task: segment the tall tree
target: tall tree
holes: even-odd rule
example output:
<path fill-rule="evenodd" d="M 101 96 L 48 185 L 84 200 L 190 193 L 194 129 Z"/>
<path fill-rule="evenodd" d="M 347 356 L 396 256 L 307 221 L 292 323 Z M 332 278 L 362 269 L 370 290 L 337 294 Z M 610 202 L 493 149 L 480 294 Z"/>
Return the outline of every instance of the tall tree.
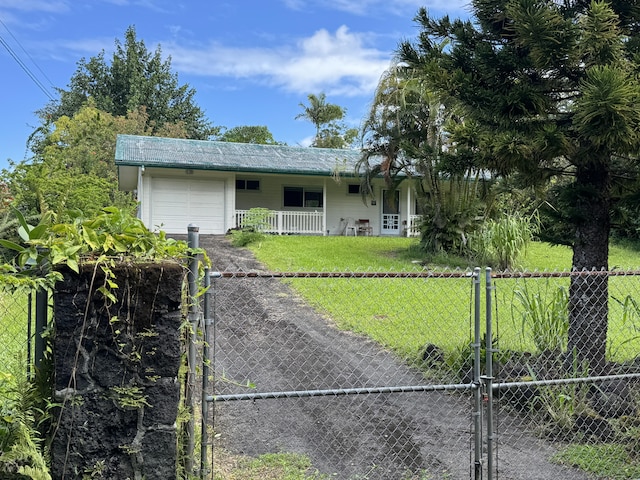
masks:
<path fill-rule="evenodd" d="M 218 141 L 244 143 L 260 144 L 277 145 L 281 145 L 282 143 L 276 141 L 267 126 L 236 126 L 224 131 L 223 133 L 216 138 Z"/>
<path fill-rule="evenodd" d="M 135 201 L 130 195 L 118 190 L 118 180 L 114 161 L 116 137 L 118 133 L 152 135 L 145 109 L 141 107 L 125 116 L 115 116 L 97 109 L 91 101 L 71 117 L 62 116 L 54 123 L 54 127 L 40 143 L 41 151 L 32 161 L 18 164 L 9 172 L 3 172 L 2 181 L 8 186 L 14 206 L 30 217 L 51 211 L 63 222 L 69 210 L 81 210 L 85 216 L 92 216 L 105 206 L 134 207 Z M 186 133 L 180 124 L 165 124 L 158 134 L 184 138 Z"/>
<path fill-rule="evenodd" d="M 77 63 L 77 68 L 68 85 L 68 90 L 60 89 L 60 100 L 46 105 L 39 113 L 45 124 L 50 124 L 63 116 L 71 118 L 91 97 L 98 109 L 116 116 L 124 116 L 144 105 L 148 116 L 146 126 L 155 135 L 167 124 L 182 124 L 190 139 L 206 139 L 218 133 L 218 129 L 207 120 L 203 111 L 195 103 L 195 90 L 187 84 L 180 85 L 177 74 L 171 71 L 171 59 L 163 60 L 160 46 L 152 53 L 148 51 L 144 42 L 136 38 L 135 28 L 131 25 L 125 33 L 124 44 L 116 39 L 114 52 L 110 64 L 105 58 L 104 50 L 88 60 L 82 59 Z"/>
<path fill-rule="evenodd" d="M 395 63 L 382 75 L 374 96 L 369 113 L 363 124 L 363 156 L 358 166 L 367 187 L 363 191 L 370 191 L 371 177 L 383 174 L 389 188 L 394 188 L 406 179 L 412 181 L 422 213 L 421 238 L 423 247 L 430 252 L 442 251 L 464 253 L 468 246 L 467 239 L 479 224 L 481 218 L 479 197 L 481 183 L 480 168 L 475 162 L 476 158 L 465 145 L 458 145 L 456 140 L 467 128 L 456 113 L 455 102 L 434 93 L 415 70 L 404 64 Z"/>
<path fill-rule="evenodd" d="M 294 118 L 298 119 L 302 118 L 310 121 L 317 128 L 312 146 L 320 148 L 346 148 L 352 145 L 358 134 L 358 129 L 349 129 L 341 122 L 346 114 L 346 110 L 337 104 L 327 103 L 325 92 L 318 95 L 310 94 L 307 97 L 310 105 L 300 104 L 304 111 Z"/>
<path fill-rule="evenodd" d="M 640 7 L 637 0 L 586 1 L 582 0 L 473 0 L 472 9 L 475 20 L 434 19 L 422 8 L 416 18 L 421 30 L 417 43 L 404 42 L 399 49 L 400 60 L 421 71 L 425 81 L 444 94 L 458 99 L 463 106 L 465 118 L 477 125 L 477 138 L 488 166 L 499 175 L 519 174 L 533 185 L 555 178 L 561 180 L 562 190 L 558 195 L 565 221 L 573 233 L 573 270 L 608 270 L 608 247 L 613 190 L 624 179 L 637 177 L 637 154 L 640 148 L 640 111 L 637 107 L 640 97 Z M 600 275 L 573 275 L 570 287 L 570 321 L 568 349 L 596 371 L 602 371 L 605 361 L 608 315 L 608 282 Z M 445 49 L 438 48 L 445 38 L 452 43 Z"/>

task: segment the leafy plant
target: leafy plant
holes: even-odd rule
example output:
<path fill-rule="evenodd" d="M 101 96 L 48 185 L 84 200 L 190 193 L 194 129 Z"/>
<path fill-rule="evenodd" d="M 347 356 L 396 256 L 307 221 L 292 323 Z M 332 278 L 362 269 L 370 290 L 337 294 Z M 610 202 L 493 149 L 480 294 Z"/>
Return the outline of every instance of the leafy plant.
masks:
<path fill-rule="evenodd" d="M 522 287 L 514 289 L 514 296 L 519 302 L 522 309 L 520 314 L 521 320 L 521 331 L 523 336 L 531 335 L 533 341 L 539 352 L 554 351 L 562 351 L 566 348 L 569 328 L 568 305 L 569 294 L 566 288 L 562 286 L 556 288 L 550 292 L 550 285 L 547 278 L 543 292 L 539 286 L 537 291 L 530 291 L 526 282 Z M 517 318 L 518 314 L 514 312 L 513 319 Z M 512 310 L 516 307 L 512 303 Z"/>
<path fill-rule="evenodd" d="M 505 215 L 497 220 L 490 220 L 476 233 L 472 237 L 470 241 L 473 250 L 480 260 L 496 264 L 499 269 L 506 270 L 514 267 L 519 258 L 524 254 L 528 245 L 541 228 L 537 213 L 528 216 L 517 213 L 510 215 Z"/>
<path fill-rule="evenodd" d="M 132 261 L 185 260 L 189 255 L 200 254 L 204 256 L 205 263 L 210 262 L 202 249 L 191 250 L 185 242 L 166 237 L 163 231 L 156 233 L 149 231 L 141 220 L 132 215 L 130 211 L 107 206 L 99 215 L 91 219 L 84 219 L 80 211 L 72 212 L 73 220 L 69 223 L 54 223 L 53 214 L 44 214 L 37 226 L 30 225 L 17 209 L 12 209 L 19 223 L 18 233 L 24 244 L 19 244 L 8 240 L 0 239 L 0 245 L 15 252 L 14 260 L 19 272 L 25 275 L 32 275 L 37 269 L 51 285 L 60 279 L 60 273 L 49 267 L 64 264 L 77 273 L 81 262 L 93 262 L 99 265 L 105 274 L 105 284 L 99 288 L 106 298 L 114 299 L 111 290 L 117 288 L 112 270 L 115 260 Z"/>
<path fill-rule="evenodd" d="M 265 237 L 265 232 L 271 225 L 269 221 L 273 214 L 272 211 L 266 208 L 251 208 L 246 214 L 242 220 L 241 228 L 232 232 L 232 245 L 239 247 L 243 247 L 260 241 Z"/>
<path fill-rule="evenodd" d="M 0 478 L 30 478 L 36 480 L 50 480 L 47 465 L 41 450 L 42 441 L 36 427 L 36 416 L 42 416 L 42 412 L 36 409 L 37 397 L 36 390 L 26 379 L 22 381 L 6 372 L 0 372 L 0 396 L 2 400 L 0 407 Z"/>
<path fill-rule="evenodd" d="M 541 408 L 542 413 L 548 421 L 547 425 L 548 429 L 556 433 L 563 433 L 574 436 L 575 434 L 574 428 L 578 416 L 588 417 L 593 413 L 590 409 L 587 397 L 589 386 L 585 384 L 567 384 L 563 385 L 551 385 L 538 387 L 536 391 L 535 405 Z M 578 361 L 575 357 L 571 378 L 588 377 L 588 369 L 579 367 Z M 538 380 L 535 372 L 529 366 L 531 380 Z"/>

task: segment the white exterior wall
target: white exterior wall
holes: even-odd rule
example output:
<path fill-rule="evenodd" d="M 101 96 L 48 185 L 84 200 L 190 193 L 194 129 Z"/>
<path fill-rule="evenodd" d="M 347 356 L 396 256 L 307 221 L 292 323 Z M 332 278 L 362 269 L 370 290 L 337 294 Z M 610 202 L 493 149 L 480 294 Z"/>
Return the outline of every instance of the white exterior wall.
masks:
<path fill-rule="evenodd" d="M 324 211 L 326 215 L 325 231 L 330 235 L 343 235 L 346 226 L 360 219 L 369 219 L 373 230 L 373 235 L 379 235 L 381 226 L 383 181 L 376 179 L 374 186 L 376 205 L 371 205 L 371 198 L 364 203 L 360 194 L 348 194 L 348 184 L 359 184 L 359 179 L 342 177 L 339 183 L 330 177 L 241 173 L 194 170 L 189 175 L 188 170 L 178 169 L 147 168 L 139 177 L 138 190 L 140 206 L 140 217 L 148 228 L 156 230 L 153 207 L 154 203 L 153 178 L 201 181 L 224 181 L 224 205 L 211 205 L 210 209 L 222 208 L 224 217 L 224 231 L 209 232 L 200 225 L 202 233 L 224 233 L 235 225 L 235 210 L 247 210 L 254 207 L 260 207 L 282 211 Z M 284 208 L 283 191 L 285 186 L 302 187 L 325 188 L 324 207 L 312 208 Z M 413 212 L 413 195 L 407 198 L 409 186 L 404 182 L 400 189 L 400 211 L 401 225 Z M 260 191 L 236 190 L 236 179 L 260 181 Z M 185 225 L 198 222 L 185 216 Z M 402 235 L 404 229 L 400 228 L 398 235 Z M 167 232 L 170 233 L 186 233 L 186 225 L 184 232 Z"/>

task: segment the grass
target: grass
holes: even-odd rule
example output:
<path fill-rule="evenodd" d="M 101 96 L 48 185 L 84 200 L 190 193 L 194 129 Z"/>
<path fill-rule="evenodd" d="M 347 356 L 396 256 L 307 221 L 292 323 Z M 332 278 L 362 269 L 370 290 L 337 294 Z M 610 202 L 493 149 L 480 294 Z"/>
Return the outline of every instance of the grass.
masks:
<path fill-rule="evenodd" d="M 558 454 L 553 459 L 559 463 L 577 467 L 587 472 L 596 474 L 600 477 L 610 480 L 635 479 L 640 478 L 640 464 L 632 459 L 623 446 L 615 444 L 589 445 L 577 445 L 573 444 L 566 447 Z"/>
<path fill-rule="evenodd" d="M 312 469 L 310 460 L 306 456 L 292 453 L 273 453 L 271 454 L 263 454 L 256 458 L 236 456 L 227 456 L 217 459 L 214 480 L 297 480 L 313 479 L 317 480 L 330 478 L 329 476 L 316 474 Z"/>
<path fill-rule="evenodd" d="M 289 281 L 307 301 L 330 316 L 340 328 L 366 335 L 408 360 L 418 358 L 423 347 L 428 344 L 438 345 L 450 356 L 456 355 L 469 343 L 472 296 L 472 283 L 470 278 L 449 279 L 439 278 L 435 272 L 433 278 L 412 280 L 387 278 L 367 279 L 296 279 Z M 422 270 L 417 239 L 376 237 L 327 237 L 269 236 L 261 242 L 250 247 L 257 257 L 273 271 L 315 271 L 354 272 L 358 271 L 399 272 Z M 518 309 L 517 290 L 543 286 L 539 282 L 550 283 L 544 287 L 552 297 L 556 288 L 568 288 L 568 279 L 536 279 L 509 278 L 495 280 L 496 294 L 494 299 L 501 348 L 535 352 L 536 346 L 532 335 L 523 335 L 522 313 Z M 634 310 L 623 306 L 634 304 L 628 299 L 640 295 L 637 291 L 637 277 L 615 277 L 610 279 L 609 357 L 621 361 L 636 357 L 640 347 L 640 308 Z M 569 271 L 571 266 L 571 249 L 533 241 L 528 247 L 520 266 L 527 271 Z M 627 247 L 611 245 L 611 264 L 621 269 L 640 264 L 640 252 Z M 430 262 L 429 269 L 444 270 Z"/>

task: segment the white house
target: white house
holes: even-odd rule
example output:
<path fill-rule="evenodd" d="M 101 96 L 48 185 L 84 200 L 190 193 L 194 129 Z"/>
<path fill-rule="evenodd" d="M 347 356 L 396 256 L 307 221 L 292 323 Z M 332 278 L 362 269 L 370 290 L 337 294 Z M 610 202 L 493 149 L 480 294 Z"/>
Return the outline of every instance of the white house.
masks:
<path fill-rule="evenodd" d="M 150 229 L 161 229 L 169 233 L 185 233 L 189 224 L 198 224 L 201 233 L 222 234 L 241 225 L 243 217 L 251 207 L 264 207 L 273 211 L 270 230 L 275 233 L 329 235 L 369 234 L 378 235 L 409 235 L 415 218 L 415 196 L 407 181 L 391 196 L 382 179 L 375 179 L 373 195 L 364 201 L 360 191 L 360 180 L 355 174 L 355 166 L 361 154 L 355 150 L 307 148 L 286 146 L 247 144 L 126 135 L 118 135 L 115 158 L 121 190 L 136 191 L 139 204 L 139 216 Z"/>

